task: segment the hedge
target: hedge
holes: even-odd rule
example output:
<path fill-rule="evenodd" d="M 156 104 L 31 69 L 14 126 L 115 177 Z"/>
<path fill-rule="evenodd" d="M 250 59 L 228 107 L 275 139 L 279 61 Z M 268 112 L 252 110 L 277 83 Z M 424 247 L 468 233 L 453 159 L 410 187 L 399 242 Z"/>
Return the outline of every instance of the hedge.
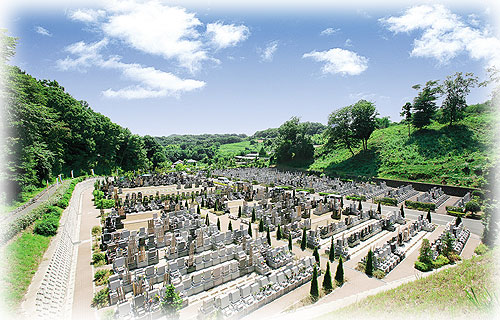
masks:
<path fill-rule="evenodd" d="M 407 208 L 414 209 L 423 211 L 427 211 L 429 210 L 433 211 L 436 209 L 436 205 L 433 203 L 421 202 L 415 201 L 411 201 L 407 200 L 405 201 L 405 205 Z"/>
<path fill-rule="evenodd" d="M 448 214 L 454 216 L 459 217 L 457 216 L 464 217 L 465 217 L 466 214 L 463 212 L 451 211 L 447 211 Z"/>
<path fill-rule="evenodd" d="M 395 198 L 385 197 L 381 197 L 383 198 L 378 198 L 374 199 L 375 204 L 380 202 L 382 205 L 386 205 L 397 206 L 397 200 Z"/>
<path fill-rule="evenodd" d="M 86 175 L 78 178 L 73 179 L 69 184 L 63 183 L 49 199 L 39 206 L 28 213 L 12 222 L 6 229 L 6 230 L 1 236 L 0 242 L 5 242 L 9 240 L 14 236 L 31 225 L 36 221 L 40 219 L 49 212 L 53 213 L 58 210 L 54 208 L 63 197 L 66 193 L 72 193 L 76 184 L 86 179 Z M 56 206 L 60 209 L 62 207 Z M 57 214 L 60 216 L 60 213 Z"/>
<path fill-rule="evenodd" d="M 446 206 L 446 211 L 448 212 L 452 211 L 453 212 L 463 212 L 464 210 L 464 208 L 460 207 L 450 206 Z"/>
<path fill-rule="evenodd" d="M 366 201 L 366 196 L 362 195 L 349 195 L 351 196 L 346 196 L 346 199 L 349 200 L 353 200 L 357 201 L 361 200 L 362 201 Z"/>

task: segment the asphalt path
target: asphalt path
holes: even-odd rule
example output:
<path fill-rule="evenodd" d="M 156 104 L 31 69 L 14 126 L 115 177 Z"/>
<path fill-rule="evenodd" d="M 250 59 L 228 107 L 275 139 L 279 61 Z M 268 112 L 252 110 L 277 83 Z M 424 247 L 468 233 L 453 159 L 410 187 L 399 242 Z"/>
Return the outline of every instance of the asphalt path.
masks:
<path fill-rule="evenodd" d="M 469 229 L 471 233 L 481 236 L 483 231 L 483 225 L 481 220 L 470 219 L 468 218 L 462 218 L 465 227 Z M 453 216 L 431 212 L 431 222 L 437 225 L 445 225 L 451 221 L 455 221 L 455 217 Z M 427 212 L 404 208 L 405 218 L 408 218 L 414 220 L 418 218 L 418 216 L 423 215 L 426 219 Z M 387 206 L 382 206 L 382 214 L 387 214 L 399 209 L 399 207 Z M 377 208 L 377 204 L 369 202 L 362 202 L 363 208 L 366 209 L 371 207 L 375 209 Z M 345 201 L 344 203 L 345 207 L 351 201 Z"/>

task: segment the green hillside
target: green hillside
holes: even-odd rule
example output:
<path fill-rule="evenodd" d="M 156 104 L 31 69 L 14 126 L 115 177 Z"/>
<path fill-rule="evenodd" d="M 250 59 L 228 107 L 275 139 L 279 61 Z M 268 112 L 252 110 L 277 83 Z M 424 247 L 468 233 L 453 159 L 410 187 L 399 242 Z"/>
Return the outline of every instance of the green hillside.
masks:
<path fill-rule="evenodd" d="M 431 318 L 440 314 L 449 316 L 451 318 L 469 316 L 478 316 L 482 318 L 490 312 L 488 307 L 489 303 L 488 293 L 493 294 L 495 290 L 493 279 L 498 275 L 494 267 L 494 252 L 489 252 L 482 256 L 477 256 L 464 261 L 456 266 L 441 271 L 424 278 L 404 284 L 398 287 L 366 298 L 360 301 L 329 314 L 323 316 L 319 319 L 346 318 L 363 318 L 362 315 L 369 315 L 375 318 L 392 318 L 402 314 L 410 315 L 414 318 Z M 480 303 L 476 304 L 469 300 L 467 291 L 471 294 L 471 287 Z M 493 306 L 499 303 L 494 297 Z"/>
<path fill-rule="evenodd" d="M 298 164 L 296 166 L 307 170 L 323 172 L 329 175 L 348 178 L 371 177 L 376 177 L 448 184 L 472 187 L 481 187 L 485 186 L 487 176 L 491 170 L 496 156 L 492 154 L 494 144 L 493 138 L 495 114 L 490 110 L 489 104 L 468 106 L 466 117 L 453 126 L 434 122 L 423 130 L 416 131 L 412 128 L 411 136 L 408 136 L 408 127 L 404 124 L 395 124 L 383 129 L 378 129 L 373 132 L 368 142 L 368 151 L 363 151 L 359 147 L 353 156 L 348 149 L 339 147 L 332 149 L 321 147 L 317 148 L 314 162 L 308 165 Z"/>

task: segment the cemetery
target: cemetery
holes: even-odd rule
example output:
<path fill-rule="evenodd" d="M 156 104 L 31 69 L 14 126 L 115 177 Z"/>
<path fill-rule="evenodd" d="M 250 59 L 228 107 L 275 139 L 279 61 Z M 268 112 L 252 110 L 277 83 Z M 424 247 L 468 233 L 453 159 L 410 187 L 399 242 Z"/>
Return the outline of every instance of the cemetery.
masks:
<path fill-rule="evenodd" d="M 184 172 L 140 175 L 133 177 L 109 177 L 97 181 L 93 188 L 103 194 L 103 199 L 115 202 L 112 209 L 100 209 L 102 234 L 98 244 L 113 272 L 108 281 L 109 299 L 117 318 L 153 319 L 161 316 L 160 299 L 171 285 L 182 300 L 183 309 L 196 308 L 198 320 L 218 315 L 233 319 L 240 318 L 266 305 L 309 282 L 316 262 L 313 256 L 297 256 L 284 244 L 271 245 L 266 232 L 276 231 L 279 225 L 282 238 L 299 242 L 305 231 L 306 247 L 322 249 L 328 254 L 331 242 L 335 257 L 342 257 L 345 262 L 371 246 L 374 254 L 374 267 L 388 274 L 404 260 L 407 253 L 426 235 L 437 228 L 421 215 L 415 220 L 404 218 L 400 209 L 383 213 L 370 207 L 364 209 L 360 201 L 344 201 L 345 195 L 357 195 L 372 199 L 382 196 L 393 197 L 399 203 L 413 197 L 438 204 L 447 196 L 439 188 L 427 193 L 419 193 L 409 185 L 394 189 L 383 184 L 377 185 L 278 171 L 271 169 L 244 168 L 213 172 L 213 178 L 202 172 L 188 174 Z M 464 246 L 470 232 L 461 225 L 450 225 L 445 228 L 456 238 L 455 247 L 459 253 Z M 218 217 L 227 216 L 238 227 L 225 231 L 208 219 L 208 214 Z M 438 251 L 440 240 L 433 242 L 433 250 Z M 366 257 L 358 257 L 359 261 L 365 263 Z"/>

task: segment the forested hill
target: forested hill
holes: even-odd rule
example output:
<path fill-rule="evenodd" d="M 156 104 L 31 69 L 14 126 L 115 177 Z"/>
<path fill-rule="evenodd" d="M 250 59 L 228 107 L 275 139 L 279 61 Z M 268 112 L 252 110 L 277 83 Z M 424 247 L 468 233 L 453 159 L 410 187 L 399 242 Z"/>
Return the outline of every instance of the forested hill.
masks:
<path fill-rule="evenodd" d="M 92 110 L 86 102 L 76 100 L 56 81 L 38 80 L 16 67 L 6 66 L 6 84 L 3 95 L 6 99 L 6 125 L 9 130 L 6 146 L 10 158 L 6 165 L 6 176 L 2 177 L 10 191 L 5 200 L 9 200 L 20 192 L 41 185 L 61 173 L 69 176 L 72 169 L 76 175 L 87 173 L 93 168 L 96 174 L 110 172 L 120 168 L 126 171 L 145 167 L 148 161 L 143 139 L 111 121 L 103 115 Z"/>

